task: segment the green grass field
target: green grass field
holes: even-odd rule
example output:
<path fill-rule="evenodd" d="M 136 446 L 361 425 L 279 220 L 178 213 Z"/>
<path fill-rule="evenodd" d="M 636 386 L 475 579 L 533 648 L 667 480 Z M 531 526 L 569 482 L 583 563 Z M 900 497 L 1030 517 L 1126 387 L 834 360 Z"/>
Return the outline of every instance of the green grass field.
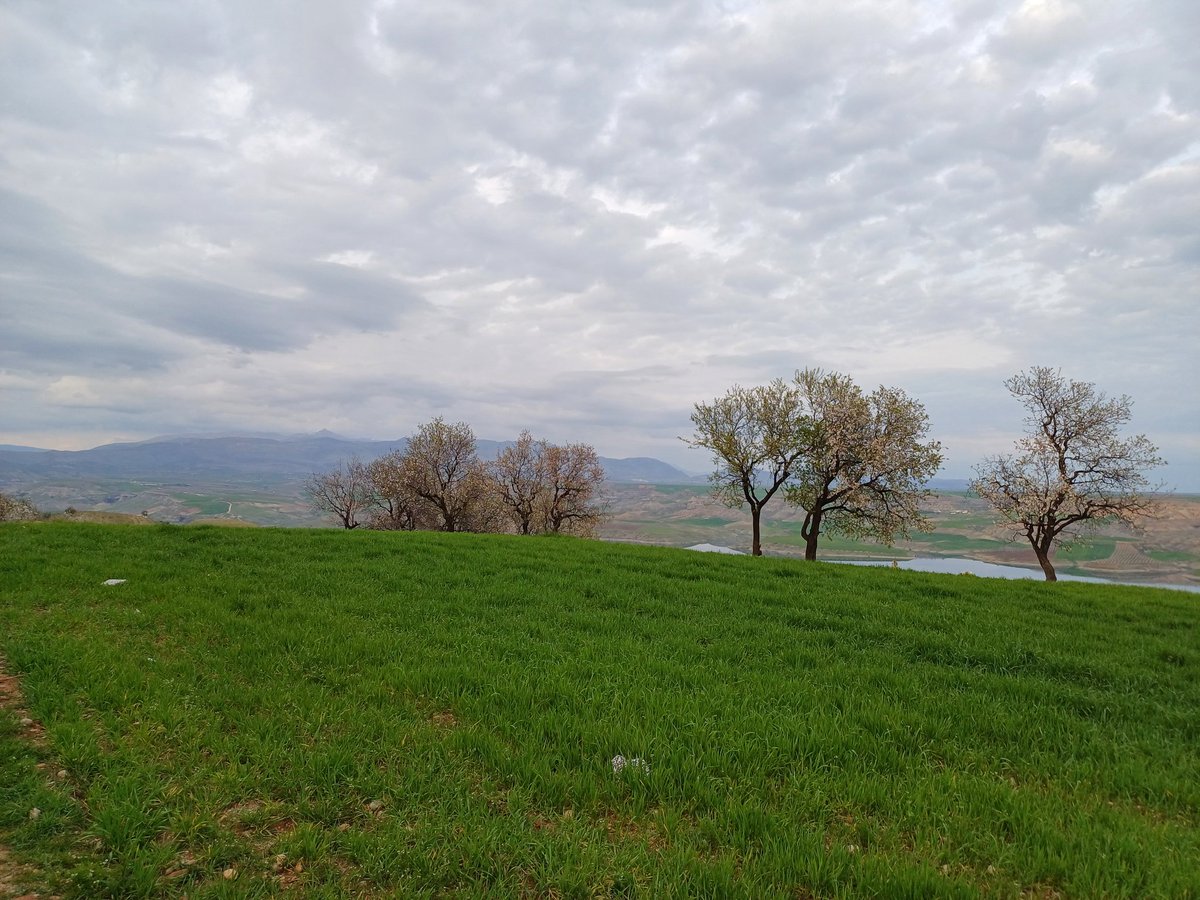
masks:
<path fill-rule="evenodd" d="M 0 843 L 41 869 L 47 888 L 66 896 L 175 897 L 345 896 L 588 897 L 1200 897 L 1200 608 L 1194 595 L 1140 588 L 973 578 L 548 538 L 162 526 L 137 528 L 53 522 L 0 527 L 0 647 L 45 738 L 33 744 L 13 711 L 0 710 Z M 614 773 L 614 756 L 645 760 Z"/>

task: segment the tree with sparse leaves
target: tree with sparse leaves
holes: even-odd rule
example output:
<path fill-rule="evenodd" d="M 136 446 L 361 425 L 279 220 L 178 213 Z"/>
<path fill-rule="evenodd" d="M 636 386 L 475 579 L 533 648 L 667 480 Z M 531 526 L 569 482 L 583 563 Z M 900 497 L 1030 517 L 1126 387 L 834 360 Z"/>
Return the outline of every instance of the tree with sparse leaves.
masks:
<path fill-rule="evenodd" d="M 527 535 L 535 533 L 539 528 L 539 512 L 544 503 L 545 488 L 542 478 L 541 459 L 545 441 L 535 441 L 529 431 L 525 429 L 514 444 L 503 449 L 494 460 L 487 464 L 487 470 L 500 503 L 519 534 Z"/>
<path fill-rule="evenodd" d="M 470 426 L 462 422 L 449 424 L 439 417 L 421 426 L 409 440 L 402 459 L 401 482 L 405 492 L 432 513 L 439 529 L 447 532 L 481 530 L 490 530 L 496 512 L 490 505 L 487 478 L 477 453 L 475 436 Z"/>
<path fill-rule="evenodd" d="M 711 451 L 717 469 L 710 477 L 714 495 L 731 507 L 748 506 L 751 514 L 753 555 L 761 556 L 761 517 L 763 509 L 787 482 L 799 460 L 812 446 L 812 422 L 806 411 L 802 393 L 796 385 L 777 378 L 768 385 L 746 388 L 737 385 L 710 403 L 696 403 L 691 418 L 696 430 L 688 445 Z"/>
<path fill-rule="evenodd" d="M 496 497 L 515 530 L 522 534 L 549 532 L 590 536 L 604 516 L 604 509 L 600 494 L 605 472 L 593 447 L 583 444 L 554 445 L 544 440 L 535 440 L 526 429 L 513 445 L 505 448 L 487 467 Z"/>
<path fill-rule="evenodd" d="M 353 529 L 360 526 L 360 517 L 370 502 L 371 494 L 370 481 L 366 467 L 356 457 L 330 471 L 311 475 L 305 482 L 303 489 L 313 507 L 334 516 L 345 529 Z"/>
<path fill-rule="evenodd" d="M 399 450 L 393 450 L 367 464 L 367 474 L 370 486 L 369 499 L 369 513 L 366 526 L 373 530 L 408 531 L 433 528 L 433 519 L 421 502 L 409 489 L 404 478 L 405 453 Z"/>
<path fill-rule="evenodd" d="M 541 452 L 540 469 L 546 492 L 540 511 L 544 530 L 551 533 L 565 533 L 591 537 L 604 516 L 604 508 L 598 496 L 604 479 L 604 471 L 594 447 L 584 444 L 573 443 L 564 445 L 545 444 Z"/>
<path fill-rule="evenodd" d="M 1016 443 L 1016 453 L 987 458 L 977 469 L 969 489 L 992 505 L 1016 538 L 1024 537 L 1029 542 L 1048 582 L 1057 580 L 1051 557 L 1052 550 L 1104 523 L 1117 522 L 1135 528 L 1140 519 L 1153 514 L 1156 507 L 1145 471 L 1166 464 L 1146 435 L 1123 437 L 1119 430 L 1131 420 L 1132 401 L 1127 395 L 1110 399 L 1092 384 L 1065 379 L 1060 371 L 1045 367 L 1034 367 L 1005 381 L 1006 386 L 1027 411 L 1027 434 Z"/>
<path fill-rule="evenodd" d="M 800 532 L 805 541 L 805 560 L 815 560 L 820 534 L 833 533 L 891 543 L 898 536 L 906 536 L 911 528 L 928 531 L 930 524 L 920 513 L 919 502 L 930 495 L 923 485 L 939 470 L 942 458 L 940 442 L 928 439 L 929 422 L 923 405 L 898 389 L 880 387 L 867 396 L 847 375 L 810 369 L 797 372 L 794 383 L 801 397 L 801 407 L 811 422 L 809 445 L 795 462 L 785 493 L 788 502 L 806 511 Z"/>

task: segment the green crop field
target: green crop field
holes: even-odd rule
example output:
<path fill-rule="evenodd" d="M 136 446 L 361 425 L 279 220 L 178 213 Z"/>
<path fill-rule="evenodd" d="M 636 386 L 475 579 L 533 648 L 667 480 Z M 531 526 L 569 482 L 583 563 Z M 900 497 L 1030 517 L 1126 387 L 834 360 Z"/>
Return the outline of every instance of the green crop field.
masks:
<path fill-rule="evenodd" d="M 1200 605 L 1194 595 L 1154 589 L 984 579 L 550 538 L 159 526 L 136 528 L 52 522 L 0 526 L 0 652 L 24 691 L 24 710 L 0 709 L 0 845 L 27 880 L 65 897 L 420 897 L 1200 897 Z"/>
<path fill-rule="evenodd" d="M 1111 539 L 1099 538 L 1089 538 L 1078 541 L 1067 547 L 1060 548 L 1057 553 L 1057 558 L 1066 562 L 1084 562 L 1105 559 L 1112 555 L 1117 542 Z"/>
<path fill-rule="evenodd" d="M 988 538 L 979 538 L 953 533 L 935 531 L 930 533 L 914 532 L 909 538 L 909 543 L 918 546 L 941 553 L 962 553 L 974 550 L 987 550 L 1001 548 L 1007 546 L 1006 542 Z"/>

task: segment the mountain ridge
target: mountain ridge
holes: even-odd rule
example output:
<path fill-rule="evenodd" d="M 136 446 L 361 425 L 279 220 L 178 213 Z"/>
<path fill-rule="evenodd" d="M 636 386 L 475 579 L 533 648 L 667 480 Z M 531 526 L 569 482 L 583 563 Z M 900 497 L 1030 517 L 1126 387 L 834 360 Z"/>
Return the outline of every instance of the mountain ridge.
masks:
<path fill-rule="evenodd" d="M 111 443 L 84 450 L 49 450 L 0 448 L 0 480 L 129 476 L 215 478 L 246 477 L 296 477 L 327 470 L 354 456 L 367 461 L 407 446 L 407 439 L 383 440 L 349 439 L 324 430 L 309 435 L 266 435 L 262 433 L 226 433 L 214 436 L 190 435 L 164 435 L 141 441 Z M 609 480 L 616 482 L 693 483 L 699 478 L 661 460 L 649 457 L 599 458 Z M 477 440 L 479 457 L 492 460 L 513 441 Z"/>

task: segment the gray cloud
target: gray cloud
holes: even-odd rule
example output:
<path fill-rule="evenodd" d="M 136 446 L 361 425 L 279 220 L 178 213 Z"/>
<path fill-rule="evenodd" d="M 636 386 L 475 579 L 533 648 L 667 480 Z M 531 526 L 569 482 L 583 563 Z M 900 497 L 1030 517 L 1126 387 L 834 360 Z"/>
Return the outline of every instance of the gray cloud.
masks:
<path fill-rule="evenodd" d="M 527 426 L 594 443 L 608 455 L 654 452 L 703 469 L 679 444 L 693 402 L 811 364 L 847 370 L 866 385 L 894 383 L 925 399 L 960 474 L 982 453 L 999 451 L 1020 425 L 1001 381 L 1028 364 L 1049 364 L 1137 400 L 1135 426 L 1161 443 L 1178 483 L 1200 489 L 1200 406 L 1194 346 L 1200 320 L 1200 67 L 1197 6 L 1185 0 L 1087 6 L 1067 0 L 699 5 L 608 2 L 587 5 L 377 2 L 245 2 L 15 3 L 0 11 L 4 100 L 0 114 L 0 412 L 6 440 L 76 446 L 100 436 L 142 437 L 163 430 L 326 427 L 391 437 L 438 413 L 472 421 L 480 435 L 504 438 Z"/>

